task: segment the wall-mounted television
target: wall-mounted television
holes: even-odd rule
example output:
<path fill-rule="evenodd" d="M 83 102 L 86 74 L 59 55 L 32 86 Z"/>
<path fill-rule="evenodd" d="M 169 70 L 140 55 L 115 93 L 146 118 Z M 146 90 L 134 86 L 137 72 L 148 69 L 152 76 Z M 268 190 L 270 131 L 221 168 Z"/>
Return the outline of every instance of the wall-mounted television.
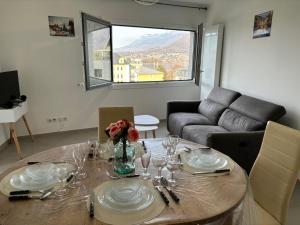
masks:
<path fill-rule="evenodd" d="M 0 75 L 0 106 L 8 102 L 9 101 L 20 97 L 20 91 L 18 77 L 18 72 L 16 71 L 9 71 L 7 72 L 1 72 Z"/>

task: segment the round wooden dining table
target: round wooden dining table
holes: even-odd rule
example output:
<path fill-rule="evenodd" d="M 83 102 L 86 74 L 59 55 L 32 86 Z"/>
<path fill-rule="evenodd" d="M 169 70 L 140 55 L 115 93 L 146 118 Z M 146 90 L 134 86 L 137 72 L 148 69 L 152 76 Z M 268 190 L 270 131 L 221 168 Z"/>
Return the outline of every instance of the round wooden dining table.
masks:
<path fill-rule="evenodd" d="M 234 168 L 229 174 L 220 176 L 213 176 L 193 175 L 182 170 L 178 170 L 175 175 L 178 185 L 172 189 L 177 194 L 181 203 L 177 204 L 170 199 L 170 204 L 162 212 L 159 216 L 143 223 L 145 224 L 203 224 L 219 220 L 233 213 L 243 200 L 247 191 L 247 178 L 242 168 L 234 162 Z M 87 208 L 87 196 L 91 190 L 104 182 L 113 179 L 106 173 L 112 169 L 112 163 L 106 160 L 87 160 L 85 167 L 88 177 L 82 181 L 82 185 L 76 189 L 70 189 L 70 193 L 64 198 L 60 199 L 53 194 L 46 200 L 33 199 L 18 201 L 9 201 L 7 196 L 0 194 L 0 225 L 76 225 L 105 224 L 95 218 L 90 218 Z M 28 161 L 48 162 L 67 161 L 72 160 L 72 153 L 75 145 L 68 145 L 47 150 L 33 155 L 17 162 L 0 175 L 0 181 L 9 173 L 21 167 L 27 166 Z M 150 149 L 152 153 L 164 151 L 161 143 L 162 139 L 147 139 L 145 142 L 147 149 Z M 194 146 L 198 144 L 181 140 L 178 149 L 187 146 Z M 136 173 L 141 173 L 142 169 L 139 157 L 136 161 Z M 157 172 L 150 162 L 149 170 L 153 177 Z"/>

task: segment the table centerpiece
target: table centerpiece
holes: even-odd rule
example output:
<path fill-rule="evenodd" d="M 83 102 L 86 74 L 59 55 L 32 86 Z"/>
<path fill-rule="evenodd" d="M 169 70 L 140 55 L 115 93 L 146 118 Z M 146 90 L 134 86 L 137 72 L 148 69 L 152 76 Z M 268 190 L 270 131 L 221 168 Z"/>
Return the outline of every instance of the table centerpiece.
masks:
<path fill-rule="evenodd" d="M 134 160 L 135 158 L 135 147 L 130 142 L 135 142 L 139 139 L 139 135 L 138 131 L 134 128 L 134 124 L 132 122 L 123 119 L 116 122 L 110 124 L 105 130 L 105 132 L 109 138 L 113 141 L 114 147 L 114 172 L 120 175 L 125 175 L 134 172 L 135 168 Z"/>

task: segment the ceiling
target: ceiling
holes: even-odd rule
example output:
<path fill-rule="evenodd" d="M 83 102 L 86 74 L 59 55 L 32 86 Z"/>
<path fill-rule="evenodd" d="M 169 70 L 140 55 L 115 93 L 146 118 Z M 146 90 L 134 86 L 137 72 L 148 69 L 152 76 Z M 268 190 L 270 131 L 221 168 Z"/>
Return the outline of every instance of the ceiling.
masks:
<path fill-rule="evenodd" d="M 210 4 L 213 0 L 161 0 L 161 2 L 171 3 L 185 5 L 189 5 L 202 6 L 206 6 Z"/>

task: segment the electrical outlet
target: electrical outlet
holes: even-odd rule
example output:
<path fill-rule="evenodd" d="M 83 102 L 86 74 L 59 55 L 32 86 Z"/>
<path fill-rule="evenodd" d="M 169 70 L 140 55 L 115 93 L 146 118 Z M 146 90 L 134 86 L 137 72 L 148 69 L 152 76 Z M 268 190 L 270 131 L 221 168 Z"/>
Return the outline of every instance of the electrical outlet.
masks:
<path fill-rule="evenodd" d="M 50 117 L 52 118 L 48 118 L 45 120 L 49 123 L 60 122 L 64 122 L 68 120 L 68 118 L 66 117 Z"/>

